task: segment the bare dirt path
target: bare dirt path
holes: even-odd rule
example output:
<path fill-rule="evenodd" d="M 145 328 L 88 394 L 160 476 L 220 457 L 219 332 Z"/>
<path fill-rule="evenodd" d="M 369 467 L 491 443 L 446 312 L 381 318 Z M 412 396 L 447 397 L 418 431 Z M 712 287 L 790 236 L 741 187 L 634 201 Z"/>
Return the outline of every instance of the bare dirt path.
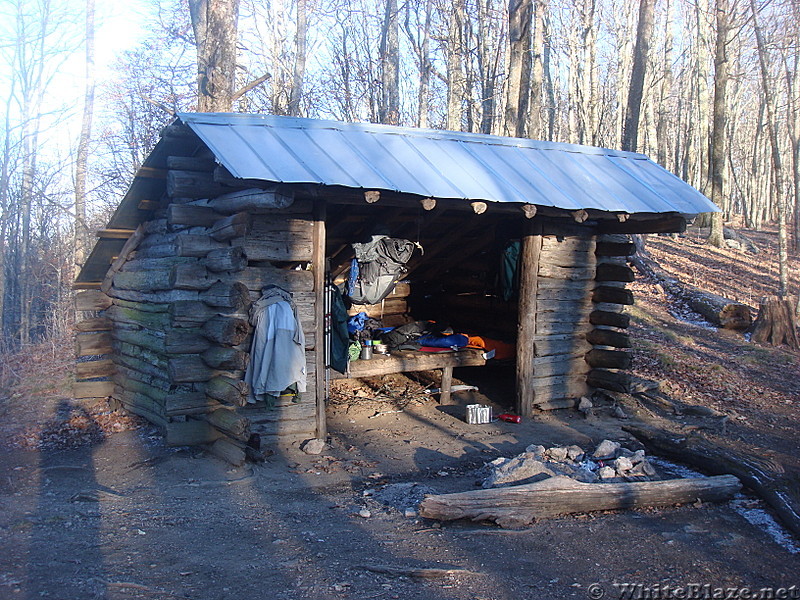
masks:
<path fill-rule="evenodd" d="M 410 403 L 402 412 L 378 415 L 375 402 L 340 404 L 332 410 L 333 447 L 319 456 L 307 456 L 293 447 L 282 448 L 264 464 L 235 469 L 191 449 L 167 449 L 148 428 L 109 434 L 101 443 L 72 450 L 4 450 L 0 456 L 0 598 L 117 599 L 339 598 L 490 599 L 597 597 L 599 588 L 610 597 L 623 597 L 613 584 L 744 586 L 756 588 L 795 585 L 800 567 L 800 556 L 746 520 L 733 504 L 693 506 L 570 517 L 541 522 L 520 533 L 474 523 L 438 524 L 403 515 L 402 498 L 392 506 L 380 501 L 388 485 L 412 481 L 441 492 L 473 489 L 478 476 L 474 468 L 499 455 L 511 456 L 531 443 L 575 443 L 587 447 L 605 437 L 621 437 L 618 420 L 602 416 L 590 422 L 575 414 L 547 415 L 518 425 L 502 423 L 470 427 L 431 401 Z M 459 569 L 467 572 L 430 579 L 374 573 L 370 567 Z M 757 504 L 749 499 L 740 499 L 739 511 Z"/>

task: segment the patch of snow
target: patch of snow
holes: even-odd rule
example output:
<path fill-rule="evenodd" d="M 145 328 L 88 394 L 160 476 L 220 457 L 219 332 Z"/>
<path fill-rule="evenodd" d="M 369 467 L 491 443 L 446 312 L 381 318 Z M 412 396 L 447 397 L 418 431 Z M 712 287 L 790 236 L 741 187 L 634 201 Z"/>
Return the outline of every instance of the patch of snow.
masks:
<path fill-rule="evenodd" d="M 648 460 L 657 467 L 661 471 L 669 475 L 680 478 L 696 478 L 705 477 L 705 475 L 688 467 L 657 457 L 651 455 Z"/>
<path fill-rule="evenodd" d="M 764 508 L 754 507 L 752 501 L 741 496 L 730 502 L 731 507 L 748 522 L 764 531 L 779 545 L 792 554 L 800 554 L 800 547 L 795 542 L 790 533 L 777 522 L 772 517 Z M 760 501 L 756 505 L 763 506 Z"/>
<path fill-rule="evenodd" d="M 677 320 L 689 325 L 695 326 L 699 328 L 713 331 L 717 331 L 717 327 L 707 321 L 696 313 L 691 312 L 684 314 L 674 310 L 670 310 L 669 314 Z"/>

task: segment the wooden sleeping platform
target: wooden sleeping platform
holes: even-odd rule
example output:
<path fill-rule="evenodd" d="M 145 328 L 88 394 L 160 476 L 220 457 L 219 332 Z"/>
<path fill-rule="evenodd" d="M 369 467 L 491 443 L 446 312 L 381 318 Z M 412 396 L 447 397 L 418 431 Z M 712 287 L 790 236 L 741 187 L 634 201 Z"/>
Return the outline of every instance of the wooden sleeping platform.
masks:
<path fill-rule="evenodd" d="M 401 351 L 393 351 L 390 355 L 373 354 L 373 358 L 366 360 L 360 360 L 349 362 L 348 374 L 341 374 L 331 369 L 332 377 L 336 379 L 369 377 L 397 373 L 442 369 L 440 404 L 447 404 L 450 399 L 453 368 L 465 366 L 484 366 L 487 361 L 483 350 L 465 349 L 457 351 L 434 353 L 407 350 Z"/>

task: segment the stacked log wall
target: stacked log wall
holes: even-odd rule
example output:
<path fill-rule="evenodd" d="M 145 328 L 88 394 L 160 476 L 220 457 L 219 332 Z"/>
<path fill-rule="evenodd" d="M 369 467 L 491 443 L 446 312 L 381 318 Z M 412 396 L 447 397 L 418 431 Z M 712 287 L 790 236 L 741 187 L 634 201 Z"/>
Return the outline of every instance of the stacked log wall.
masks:
<path fill-rule="evenodd" d="M 586 340 L 586 335 L 591 327 L 589 320 L 592 306 L 591 299 L 596 269 L 595 239 L 587 234 L 565 236 L 543 235 L 539 259 L 537 286 L 536 323 L 534 342 L 534 406 L 541 409 L 550 409 L 574 406 L 576 399 L 587 392 L 586 375 L 589 369 L 584 357 L 591 347 Z"/>
<path fill-rule="evenodd" d="M 271 208 L 258 202 L 271 193 L 258 190 L 221 194 L 226 188 L 221 184 L 208 185 L 212 173 L 169 170 L 167 208 L 143 226 L 144 236 L 110 280 L 107 291 L 111 304 L 105 312 L 112 325 L 109 335 L 115 367 L 113 396 L 126 408 L 163 428 L 171 445 L 213 444 L 211 449 L 232 462 L 244 461 L 244 447 L 253 432 L 267 439 L 283 436 L 313 436 L 316 426 L 314 292 L 313 274 L 306 268 L 311 259 L 312 221 L 311 202 L 284 200 Z M 293 401 L 279 402 L 274 408 L 246 403 L 249 391 L 243 381 L 253 335 L 247 310 L 265 286 L 274 284 L 292 293 L 306 338 L 308 390 Z"/>
<path fill-rule="evenodd" d="M 590 321 L 593 326 L 586 339 L 592 344 L 592 349 L 586 354 L 586 361 L 591 369 L 588 374 L 587 381 L 591 387 L 620 392 L 628 392 L 630 388 L 630 377 L 626 370 L 630 367 L 631 361 L 630 349 L 631 344 L 627 329 L 631 319 L 625 312 L 625 307 L 634 304 L 633 293 L 626 288 L 627 284 L 634 281 L 634 274 L 628 263 L 628 257 L 636 251 L 629 234 L 605 234 L 598 236 L 596 249 L 597 267 L 595 286 L 592 296 L 593 304 Z"/>
<path fill-rule="evenodd" d="M 111 304 L 111 298 L 99 290 L 90 289 L 78 292 L 75 299 L 76 312 L 81 316 L 76 324 L 76 355 L 75 382 L 73 386 L 73 396 L 80 400 L 97 400 L 106 398 L 112 395 L 114 385 L 110 378 L 115 374 L 114 362 L 109 358 L 112 351 L 112 341 L 110 333 L 112 326 L 111 320 L 103 313 Z"/>

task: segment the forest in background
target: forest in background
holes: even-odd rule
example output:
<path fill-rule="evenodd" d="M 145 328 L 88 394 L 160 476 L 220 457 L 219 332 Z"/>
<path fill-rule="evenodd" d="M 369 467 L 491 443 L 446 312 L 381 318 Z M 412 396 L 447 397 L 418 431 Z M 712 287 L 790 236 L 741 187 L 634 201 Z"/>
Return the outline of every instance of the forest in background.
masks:
<path fill-rule="evenodd" d="M 153 0 L 142 7 L 147 33 L 137 47 L 119 53 L 112 74 L 97 75 L 94 40 L 103 23 L 95 20 L 94 1 L 10 0 L 0 6 L 0 72 L 2 76 L 0 139 L 0 307 L 4 350 L 69 331 L 71 323 L 71 283 L 93 240 L 93 231 L 104 225 L 145 157 L 158 141 L 159 132 L 177 111 L 220 110 L 208 102 L 213 81 L 203 55 L 211 37 L 197 11 L 223 14 L 233 84 L 222 110 L 374 122 L 516 136 L 642 151 L 713 199 L 723 210 L 723 219 L 751 228 L 776 227 L 782 232 L 783 252 L 797 253 L 800 236 L 800 52 L 800 0 L 709 0 L 419 0 L 413 3 L 396 0 Z M 62 82 L 75 63 L 82 65 L 71 86 Z M 797 291 L 782 268 L 780 291 Z"/>

